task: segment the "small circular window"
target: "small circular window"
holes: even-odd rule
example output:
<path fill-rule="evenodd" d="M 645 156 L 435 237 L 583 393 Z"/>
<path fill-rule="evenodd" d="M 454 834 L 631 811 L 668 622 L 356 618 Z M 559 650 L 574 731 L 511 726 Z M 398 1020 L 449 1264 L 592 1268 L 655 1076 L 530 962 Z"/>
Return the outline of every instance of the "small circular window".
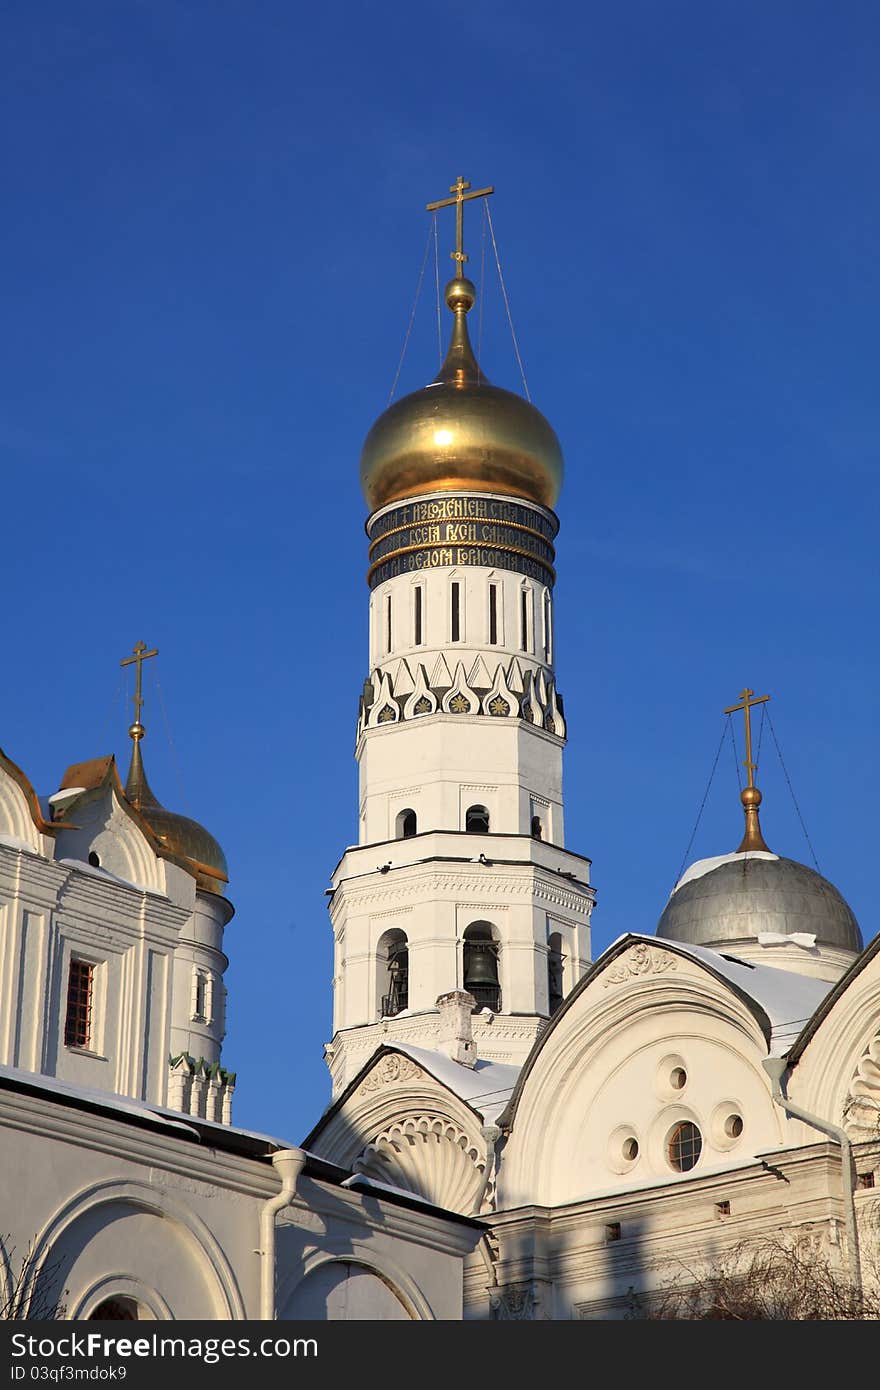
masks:
<path fill-rule="evenodd" d="M 743 1117 L 735 1113 L 727 1116 L 724 1122 L 724 1132 L 726 1137 L 732 1140 L 739 1138 L 743 1132 L 744 1124 Z"/>
<path fill-rule="evenodd" d="M 633 1135 L 624 1139 L 621 1149 L 622 1156 L 625 1161 L 629 1163 L 633 1162 L 637 1159 L 639 1152 L 639 1145 L 638 1141 Z"/>
<path fill-rule="evenodd" d="M 674 1090 L 682 1090 L 685 1086 L 687 1082 L 687 1071 L 682 1067 L 675 1067 L 670 1074 L 669 1081 L 670 1087 Z"/>
<path fill-rule="evenodd" d="M 91 867 L 100 867 L 100 859 L 98 854 L 94 851 L 90 851 L 88 855 L 88 862 Z"/>
<path fill-rule="evenodd" d="M 677 1171 L 686 1172 L 694 1168 L 698 1161 L 702 1150 L 702 1136 L 696 1125 L 689 1121 L 685 1121 L 676 1125 L 672 1131 L 667 1142 L 667 1156 L 671 1167 Z"/>

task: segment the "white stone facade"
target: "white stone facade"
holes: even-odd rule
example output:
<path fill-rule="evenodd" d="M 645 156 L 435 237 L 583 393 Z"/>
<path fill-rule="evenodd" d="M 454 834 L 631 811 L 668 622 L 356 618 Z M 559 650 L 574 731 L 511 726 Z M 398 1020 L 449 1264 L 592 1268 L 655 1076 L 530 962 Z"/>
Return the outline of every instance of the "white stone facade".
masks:
<path fill-rule="evenodd" d="M 345 1086 L 376 1044 L 390 1037 L 430 1042 L 436 1032 L 435 999 L 446 991 L 466 987 L 466 941 L 476 928 L 492 943 L 500 991 L 476 1025 L 485 1058 L 522 1063 L 555 1004 L 581 978 L 589 959 L 589 919 L 593 901 L 588 860 L 565 849 L 562 756 L 567 729 L 555 681 L 552 589 L 529 576 L 478 564 L 446 564 L 450 551 L 432 551 L 444 564 L 387 578 L 370 593 L 370 674 L 361 704 L 356 749 L 360 775 L 359 846 L 347 849 L 333 876 L 330 908 L 335 940 L 334 1037 L 327 1050 L 335 1093 Z M 408 986 L 405 1009 L 394 1009 L 389 983 L 390 951 L 407 951 Z M 492 539 L 493 523 L 465 521 L 454 530 L 464 540 Z M 417 517 L 446 500 L 436 494 L 412 499 L 411 512 Z M 432 540 L 431 526 L 413 525 L 402 539 Z M 553 534 L 557 523 L 552 514 L 523 501 Z M 466 505 L 478 510 L 500 500 L 476 492 Z M 388 507 L 370 518 L 371 529 L 390 511 Z"/>
<path fill-rule="evenodd" d="M 192 875 L 159 854 L 147 828 L 124 799 L 112 759 L 102 760 L 95 785 L 66 792 L 61 798 L 65 818 L 43 822 L 13 764 L 0 760 L 0 803 L 6 822 L 0 825 L 0 987 L 5 1004 L 0 1022 L 0 1064 L 214 1119 L 230 1119 L 235 1077 L 220 1066 L 225 1017 L 223 932 L 233 910 L 225 898 L 199 890 Z M 82 1036 L 67 1037 L 71 979 L 78 969 L 85 975 Z M 180 1085 L 182 1070 L 196 1077 L 195 1084 Z"/>

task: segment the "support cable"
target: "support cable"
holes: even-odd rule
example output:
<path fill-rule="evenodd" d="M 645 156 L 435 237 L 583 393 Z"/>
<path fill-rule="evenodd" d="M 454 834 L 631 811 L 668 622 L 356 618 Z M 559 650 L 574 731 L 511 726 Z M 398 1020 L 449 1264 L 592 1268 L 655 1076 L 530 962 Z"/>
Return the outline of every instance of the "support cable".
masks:
<path fill-rule="evenodd" d="M 727 735 L 730 719 L 726 717 L 704 795 L 702 799 L 692 833 L 684 854 L 680 869 L 676 878 L 676 884 L 680 880 L 686 866 L 689 855 L 697 833 L 708 797 L 714 778 L 723 745 Z"/>
<path fill-rule="evenodd" d="M 771 716 L 768 711 L 767 719 L 779 759 L 797 815 L 816 870 L 821 874 L 821 870 L 811 841 L 784 761 Z"/>
<path fill-rule="evenodd" d="M 727 715 L 730 721 L 731 735 L 738 787 L 741 795 L 743 789 L 742 782 L 741 767 L 736 744 L 735 731 L 732 719 Z"/>
<path fill-rule="evenodd" d="M 430 228 L 426 244 L 415 296 L 408 324 L 400 357 L 388 399 L 390 405 L 394 395 L 402 368 L 412 329 L 421 291 L 428 254 L 430 248 L 431 234 Z M 436 225 L 436 214 L 434 220 Z"/>
<path fill-rule="evenodd" d="M 503 275 L 490 210 L 486 202 L 486 214 L 494 252 L 499 279 L 511 333 L 514 349 L 522 380 L 524 392 L 527 400 L 531 401 L 514 327 L 507 293 Z"/>

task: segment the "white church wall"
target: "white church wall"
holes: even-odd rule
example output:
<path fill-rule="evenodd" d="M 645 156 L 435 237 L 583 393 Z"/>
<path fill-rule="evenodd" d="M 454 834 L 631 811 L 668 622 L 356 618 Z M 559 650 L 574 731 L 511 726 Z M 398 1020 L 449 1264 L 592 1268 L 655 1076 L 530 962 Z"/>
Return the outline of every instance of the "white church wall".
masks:
<path fill-rule="evenodd" d="M 174 1124 L 147 1125 L 57 1102 L 47 1093 L 25 1095 L 0 1084 L 0 1158 L 5 1190 L 16 1198 L 3 1209 L 3 1258 L 32 1249 L 31 1263 L 43 1270 L 36 1292 L 61 1298 L 68 1317 L 87 1317 L 105 1297 L 126 1297 L 138 1302 L 140 1318 L 206 1319 L 260 1317 L 260 1212 L 266 1200 L 276 1194 L 280 1183 L 272 1164 L 176 1136 Z M 440 1215 L 398 1206 L 375 1193 L 369 1196 L 315 1179 L 304 1179 L 292 1206 L 279 1217 L 277 1283 L 282 1307 L 318 1260 L 349 1261 L 380 1272 L 412 1317 L 461 1317 L 462 1260 L 477 1238 L 473 1227 L 452 1224 Z"/>
<path fill-rule="evenodd" d="M 484 804 L 490 812 L 490 832 L 509 834 L 530 834 L 533 798 L 544 809 L 547 829 L 542 838 L 558 845 L 565 843 L 562 802 L 562 741 L 553 735 L 515 719 L 447 714 L 441 712 L 365 730 L 360 747 L 360 793 L 365 816 L 361 843 L 371 844 L 397 839 L 396 816 L 406 806 L 415 810 L 420 830 L 465 831 L 468 806 Z"/>
<path fill-rule="evenodd" d="M 651 971 L 640 956 L 637 972 L 629 975 L 623 963 L 599 973 L 562 1016 L 544 1043 L 524 1081 L 502 1160 L 498 1202 L 504 1207 L 536 1202 L 554 1206 L 584 1198 L 595 1192 L 675 1179 L 669 1140 L 680 1123 L 696 1125 L 702 1146 L 696 1163 L 701 1171 L 733 1165 L 782 1143 L 787 1126 L 773 1101 L 761 1061 L 767 1051 L 766 1039 L 751 1009 L 694 963 L 658 952 Z"/>

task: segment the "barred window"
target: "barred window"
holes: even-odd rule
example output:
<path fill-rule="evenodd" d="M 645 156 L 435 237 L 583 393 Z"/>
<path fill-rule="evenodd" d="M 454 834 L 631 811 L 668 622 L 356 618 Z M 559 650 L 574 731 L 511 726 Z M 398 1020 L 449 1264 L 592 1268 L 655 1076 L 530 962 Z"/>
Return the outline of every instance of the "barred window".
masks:
<path fill-rule="evenodd" d="M 94 966 L 89 962 L 77 959 L 72 959 L 69 966 L 67 1000 L 64 1040 L 67 1047 L 88 1047 L 91 1039 Z"/>

